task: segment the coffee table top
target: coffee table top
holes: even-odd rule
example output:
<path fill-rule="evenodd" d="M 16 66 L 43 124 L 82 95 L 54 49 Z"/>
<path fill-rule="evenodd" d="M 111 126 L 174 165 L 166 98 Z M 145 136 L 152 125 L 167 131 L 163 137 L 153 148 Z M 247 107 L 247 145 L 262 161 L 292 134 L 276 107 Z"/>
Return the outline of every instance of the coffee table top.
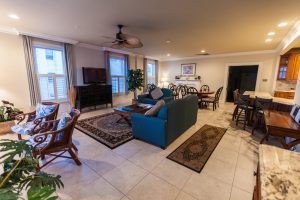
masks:
<path fill-rule="evenodd" d="M 154 106 L 150 104 L 145 104 L 139 103 L 137 104 L 125 106 L 122 106 L 113 108 L 113 109 L 115 112 L 130 113 L 136 112 L 139 113 L 144 112 L 148 110 Z"/>

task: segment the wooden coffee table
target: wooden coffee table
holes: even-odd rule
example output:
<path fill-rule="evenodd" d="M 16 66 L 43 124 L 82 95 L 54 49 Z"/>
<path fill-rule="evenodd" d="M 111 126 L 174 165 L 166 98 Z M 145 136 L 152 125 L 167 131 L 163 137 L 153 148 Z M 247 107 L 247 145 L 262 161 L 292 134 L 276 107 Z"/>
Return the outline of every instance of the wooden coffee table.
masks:
<path fill-rule="evenodd" d="M 117 123 L 122 120 L 125 120 L 131 127 L 131 113 L 141 113 L 143 114 L 148 110 L 154 106 L 150 104 L 142 104 L 141 103 L 132 105 L 117 107 L 113 108 L 114 112 L 115 113 L 121 116 L 121 117 L 117 122 Z"/>

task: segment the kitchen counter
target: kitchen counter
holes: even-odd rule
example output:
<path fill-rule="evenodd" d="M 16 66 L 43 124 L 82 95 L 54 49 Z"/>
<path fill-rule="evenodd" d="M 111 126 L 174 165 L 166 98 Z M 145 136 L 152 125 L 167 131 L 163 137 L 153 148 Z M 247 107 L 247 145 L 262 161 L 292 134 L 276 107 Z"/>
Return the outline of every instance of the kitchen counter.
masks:
<path fill-rule="evenodd" d="M 288 150 L 282 149 L 274 146 L 264 145 L 264 144 L 259 146 L 259 160 L 260 182 L 261 200 L 271 200 L 275 199 L 280 200 L 300 200 L 300 153 L 295 152 Z"/>
<path fill-rule="evenodd" d="M 271 97 L 273 100 L 273 102 L 287 105 L 294 105 L 295 101 L 292 99 L 288 99 L 277 97 L 272 96 L 270 93 L 266 92 L 247 91 L 246 91 L 242 94 L 246 95 L 250 95 L 250 98 L 255 98 L 256 96 L 260 98 L 270 99 Z"/>

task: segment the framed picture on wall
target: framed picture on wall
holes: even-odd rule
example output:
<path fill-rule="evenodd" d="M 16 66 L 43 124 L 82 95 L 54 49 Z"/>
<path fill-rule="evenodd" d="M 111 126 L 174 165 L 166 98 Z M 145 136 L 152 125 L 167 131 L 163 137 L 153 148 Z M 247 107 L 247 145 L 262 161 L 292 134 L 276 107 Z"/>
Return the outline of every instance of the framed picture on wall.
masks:
<path fill-rule="evenodd" d="M 186 64 L 181 64 L 181 75 L 187 76 L 190 75 L 195 75 L 196 71 L 196 63 L 190 63 Z"/>

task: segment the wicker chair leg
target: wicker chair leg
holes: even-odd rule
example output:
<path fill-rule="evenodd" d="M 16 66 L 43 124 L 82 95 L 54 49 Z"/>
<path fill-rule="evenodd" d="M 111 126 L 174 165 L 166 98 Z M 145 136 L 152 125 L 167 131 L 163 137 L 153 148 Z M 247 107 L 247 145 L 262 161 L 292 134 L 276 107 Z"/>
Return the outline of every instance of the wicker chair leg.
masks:
<path fill-rule="evenodd" d="M 74 144 L 73 142 L 72 144 L 72 148 L 76 151 L 78 151 L 78 149 Z"/>
<path fill-rule="evenodd" d="M 81 163 L 77 156 L 72 150 L 71 147 L 68 151 L 72 158 L 75 162 L 77 165 L 81 165 Z"/>

